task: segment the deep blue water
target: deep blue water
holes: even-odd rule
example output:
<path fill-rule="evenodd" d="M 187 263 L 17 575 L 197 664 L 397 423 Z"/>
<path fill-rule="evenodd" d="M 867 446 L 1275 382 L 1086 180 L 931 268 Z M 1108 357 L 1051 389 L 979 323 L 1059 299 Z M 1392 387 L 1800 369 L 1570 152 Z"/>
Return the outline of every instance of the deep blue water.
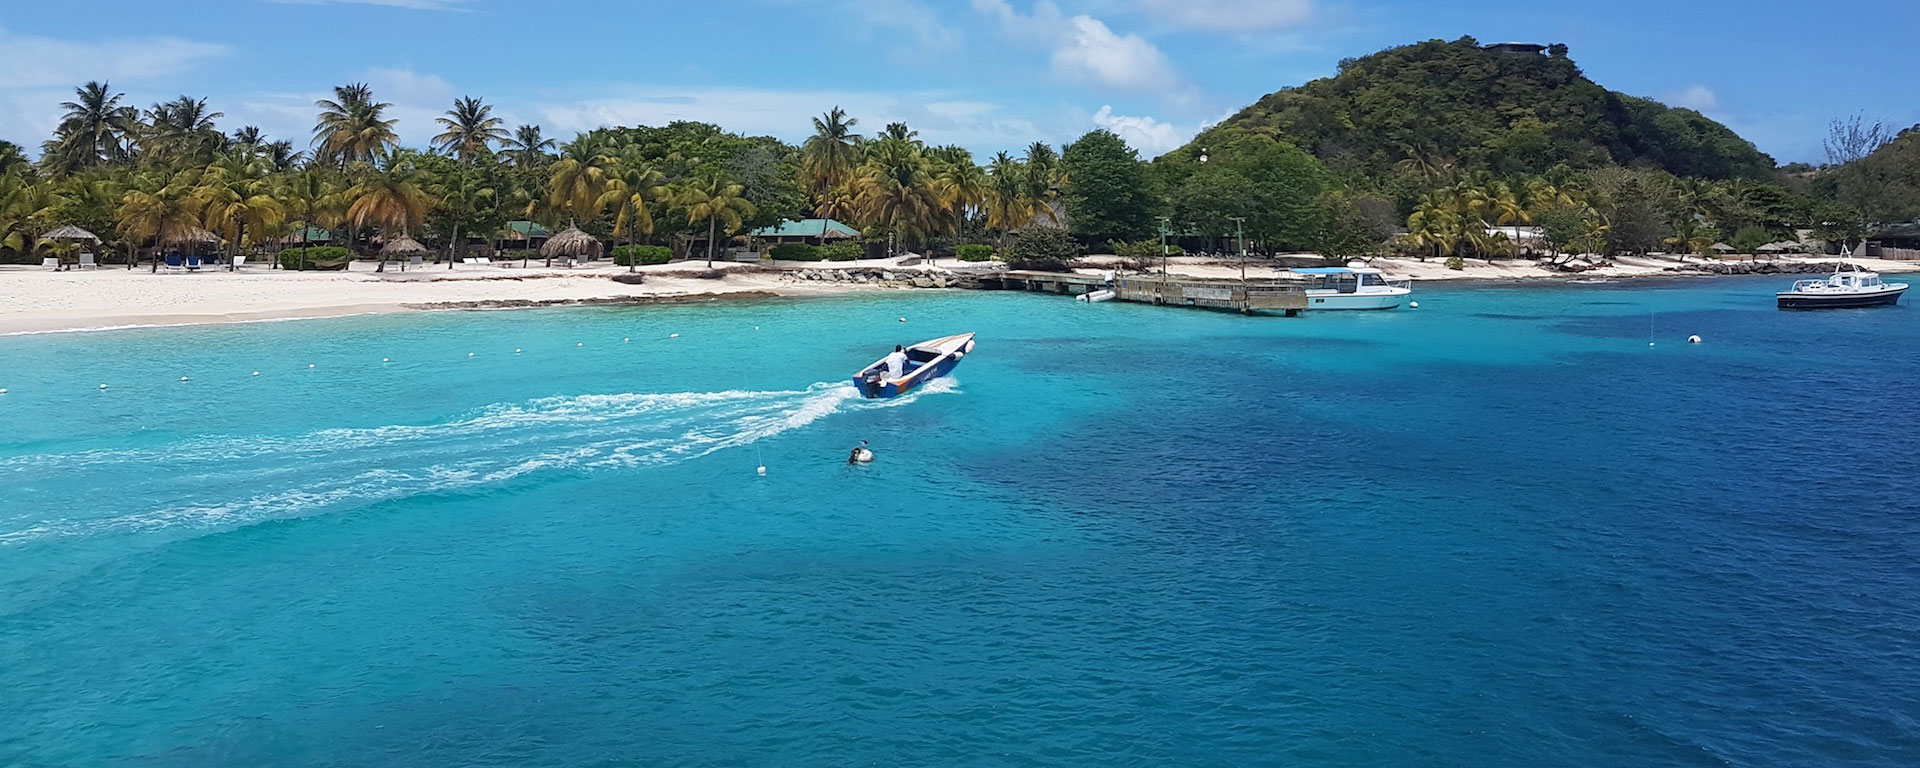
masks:
<path fill-rule="evenodd" d="M 785 303 L 418 315 L 0 338 L 0 603 L 0 765 L 819 765 L 1910 766 L 1920 762 L 1920 444 L 1911 420 L 1920 391 L 1920 309 L 1784 313 L 1771 308 L 1778 278 L 1632 285 L 1421 288 L 1418 311 L 1263 319 L 1022 295 L 891 295 Z M 950 384 L 891 404 L 856 401 L 842 379 L 891 343 L 977 330 L 981 345 Z M 880 461 L 857 469 L 841 462 L 857 439 L 871 440 Z"/>

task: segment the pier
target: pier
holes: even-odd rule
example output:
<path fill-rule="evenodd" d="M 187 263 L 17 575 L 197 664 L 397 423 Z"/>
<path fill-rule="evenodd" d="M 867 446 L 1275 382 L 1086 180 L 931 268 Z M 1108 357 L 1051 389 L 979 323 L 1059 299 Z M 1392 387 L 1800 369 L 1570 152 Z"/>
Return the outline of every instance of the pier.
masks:
<path fill-rule="evenodd" d="M 1073 295 L 1109 288 L 1115 291 L 1117 300 L 1165 306 L 1191 307 L 1247 313 L 1266 312 L 1295 316 L 1307 309 L 1309 300 L 1303 289 L 1296 284 L 1278 281 L 1245 282 L 1234 280 L 1165 277 L 1154 275 L 1141 275 L 1116 278 L 1111 284 L 1099 275 L 1011 270 L 981 278 L 982 287 Z"/>

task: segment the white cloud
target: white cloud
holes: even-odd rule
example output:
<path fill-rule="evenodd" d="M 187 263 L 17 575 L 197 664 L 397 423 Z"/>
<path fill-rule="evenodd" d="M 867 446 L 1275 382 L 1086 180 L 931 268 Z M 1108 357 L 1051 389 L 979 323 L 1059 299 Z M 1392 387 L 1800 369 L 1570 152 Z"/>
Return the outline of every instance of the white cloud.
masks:
<path fill-rule="evenodd" d="M 1312 19 L 1317 12 L 1313 0 L 1134 0 L 1138 9 L 1159 23 L 1182 28 L 1218 32 L 1245 33 L 1266 32 L 1298 26 Z"/>
<path fill-rule="evenodd" d="M 181 73 L 228 53 L 227 46 L 166 37 L 100 39 L 80 41 L 16 34 L 0 27 L 0 139 L 12 140 L 32 151 L 57 127 L 61 111 L 58 105 L 73 98 L 73 89 L 88 80 L 107 80 L 118 92 L 129 84 L 149 83 Z M 123 102 L 136 106 L 145 102 L 131 95 Z"/>
<path fill-rule="evenodd" d="M 1094 124 L 1117 135 L 1145 158 L 1157 157 L 1186 143 L 1194 133 L 1183 131 L 1172 124 L 1162 122 L 1151 116 L 1132 116 L 1114 115 L 1111 105 L 1105 105 L 1091 118 Z"/>
<path fill-rule="evenodd" d="M 1674 106 L 1691 109 L 1704 113 L 1713 112 L 1719 110 L 1720 104 L 1715 93 L 1704 85 L 1695 84 L 1680 92 L 1669 97 L 1668 102 Z"/>
<path fill-rule="evenodd" d="M 1052 0 L 1038 0 L 1029 14 L 1020 14 L 1005 0 L 971 0 L 975 10 L 997 20 L 1007 35 L 1030 40 L 1052 51 L 1051 64 L 1053 73 L 1065 82 L 1113 89 L 1167 93 L 1181 89 L 1182 81 L 1169 60 L 1155 45 L 1136 34 L 1119 35 L 1101 20 L 1085 14 L 1066 16 Z"/>
<path fill-rule="evenodd" d="M 367 83 L 376 100 L 393 105 L 385 113 L 387 118 L 396 120 L 395 131 L 406 146 L 425 147 L 441 129 L 434 121 L 450 108 L 454 99 L 462 94 L 450 83 L 438 75 L 401 68 L 374 68 L 358 79 Z M 333 98 L 330 90 L 292 93 L 257 93 L 244 98 L 239 109 L 228 110 L 229 118 L 237 124 L 256 124 L 271 137 L 292 140 L 298 146 L 305 146 L 310 139 L 317 111 L 313 103 L 324 98 Z M 514 117 L 496 105 L 495 115 L 513 125 Z"/>

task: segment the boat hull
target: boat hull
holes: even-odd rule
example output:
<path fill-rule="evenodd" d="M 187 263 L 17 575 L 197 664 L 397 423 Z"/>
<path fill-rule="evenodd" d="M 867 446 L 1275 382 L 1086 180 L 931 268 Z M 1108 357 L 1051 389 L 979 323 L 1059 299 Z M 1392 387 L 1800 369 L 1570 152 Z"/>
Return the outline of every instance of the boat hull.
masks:
<path fill-rule="evenodd" d="M 1397 289 L 1389 292 L 1365 293 L 1347 293 L 1308 291 L 1308 309 L 1321 311 L 1334 310 L 1382 310 L 1398 308 L 1410 295 L 1412 290 Z"/>
<path fill-rule="evenodd" d="M 974 347 L 973 334 L 969 333 L 918 343 L 909 351 L 909 356 L 919 351 L 938 352 L 935 356 L 916 367 L 900 379 L 888 379 L 879 373 L 884 363 L 877 362 L 853 376 L 852 383 L 865 399 L 889 399 L 909 393 L 931 381 L 948 376 Z"/>
<path fill-rule="evenodd" d="M 1894 289 L 1869 293 L 1857 293 L 1826 295 L 1785 292 L 1777 294 L 1777 305 L 1779 309 L 1798 310 L 1864 308 L 1896 305 L 1906 288 Z"/>

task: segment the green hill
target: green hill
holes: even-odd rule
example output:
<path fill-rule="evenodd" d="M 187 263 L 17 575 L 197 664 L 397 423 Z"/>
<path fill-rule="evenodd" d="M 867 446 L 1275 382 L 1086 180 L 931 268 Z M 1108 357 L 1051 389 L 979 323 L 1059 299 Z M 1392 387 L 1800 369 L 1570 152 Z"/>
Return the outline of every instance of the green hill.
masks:
<path fill-rule="evenodd" d="M 1483 47 L 1470 37 L 1451 42 L 1436 40 L 1395 48 L 1341 63 L 1339 74 L 1273 93 L 1203 133 L 1171 159 L 1196 156 L 1204 148 L 1227 152 L 1251 136 L 1275 137 L 1304 148 L 1340 175 L 1355 174 L 1377 179 L 1389 174 L 1488 171 L 1498 174 L 1540 174 L 1561 163 L 1576 168 L 1631 166 L 1660 168 L 1677 175 L 1717 179 L 1766 177 L 1775 167 L 1774 160 L 1724 126 L 1694 111 L 1609 91 L 1585 77 L 1563 47 Z"/>

